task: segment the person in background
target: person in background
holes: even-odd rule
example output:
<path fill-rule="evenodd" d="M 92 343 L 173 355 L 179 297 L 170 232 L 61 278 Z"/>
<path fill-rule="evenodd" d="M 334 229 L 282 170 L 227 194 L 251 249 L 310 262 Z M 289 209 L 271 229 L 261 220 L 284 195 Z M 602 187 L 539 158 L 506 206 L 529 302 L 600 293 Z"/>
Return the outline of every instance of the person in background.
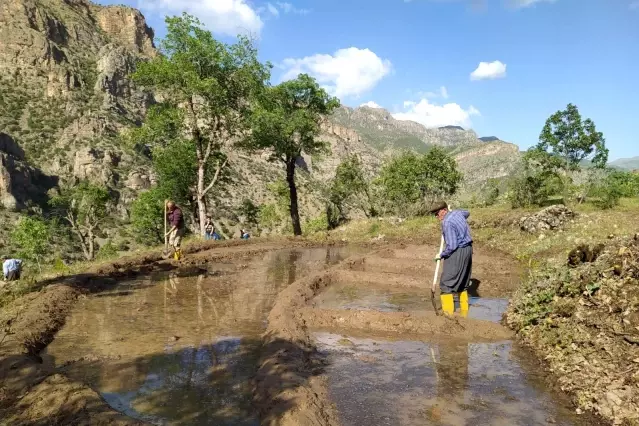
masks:
<path fill-rule="evenodd" d="M 172 201 L 167 201 L 168 220 L 171 227 L 167 234 L 169 238 L 169 244 L 173 250 L 174 259 L 178 261 L 181 257 L 181 241 L 185 231 L 185 223 L 181 209 Z"/>
<path fill-rule="evenodd" d="M 440 282 L 442 309 L 446 314 L 454 314 L 454 294 L 459 296 L 460 310 L 461 316 L 467 316 L 469 307 L 467 289 L 471 281 L 473 251 L 471 234 L 467 219 L 470 213 L 465 210 L 450 210 L 445 202 L 439 200 L 430 210 L 442 224 L 442 234 L 446 245 L 444 250 L 435 257 L 435 261 L 445 260 Z"/>
<path fill-rule="evenodd" d="M 240 229 L 241 239 L 248 239 L 250 238 L 250 234 L 244 229 Z"/>
<path fill-rule="evenodd" d="M 211 216 L 206 216 L 206 221 L 204 226 L 205 234 L 205 240 L 210 240 L 214 238 L 215 229 L 212 220 Z"/>
<path fill-rule="evenodd" d="M 2 256 L 3 266 L 3 277 L 5 281 L 15 281 L 20 279 L 21 272 L 22 266 L 22 259 L 15 259 L 5 255 L 6 256 Z"/>

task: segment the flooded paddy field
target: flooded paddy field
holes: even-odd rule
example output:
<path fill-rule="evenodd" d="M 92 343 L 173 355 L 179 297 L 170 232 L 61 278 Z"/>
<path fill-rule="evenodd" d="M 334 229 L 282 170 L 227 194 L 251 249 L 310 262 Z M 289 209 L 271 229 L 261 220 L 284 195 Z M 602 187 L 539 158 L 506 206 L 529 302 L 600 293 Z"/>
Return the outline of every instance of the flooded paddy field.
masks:
<path fill-rule="evenodd" d="M 181 267 L 137 276 L 79 296 L 52 342 L 38 354 L 42 362 L 30 391 L 22 396 L 9 418 L 12 424 L 44 424 L 54 418 L 59 424 L 248 425 L 308 426 L 443 425 L 598 425 L 602 422 L 575 413 L 567 397 L 550 388 L 539 364 L 513 342 L 513 333 L 500 324 L 510 294 L 518 285 L 521 270 L 507 255 L 476 249 L 468 316 L 436 315 L 440 297 L 429 298 L 435 266 L 431 256 L 437 247 L 398 244 L 379 249 L 355 247 L 275 247 L 259 252 L 249 246 L 220 249 L 221 257 L 212 261 L 205 251 L 189 257 Z M 43 304 L 40 312 L 49 312 L 54 304 Z M 74 298 L 72 289 L 67 289 L 69 303 Z"/>
<path fill-rule="evenodd" d="M 66 323 L 42 355 L 44 361 L 72 379 L 87 383 L 98 392 L 111 407 L 129 416 L 157 424 L 258 425 L 259 421 L 251 403 L 251 379 L 256 370 L 260 336 L 264 330 L 266 318 L 280 290 L 300 277 L 334 264 L 359 250 L 348 248 L 307 248 L 274 251 L 261 256 L 209 265 L 209 273 L 192 276 L 180 276 L 175 273 L 163 273 L 120 283 L 110 290 L 85 298 L 77 303 Z"/>

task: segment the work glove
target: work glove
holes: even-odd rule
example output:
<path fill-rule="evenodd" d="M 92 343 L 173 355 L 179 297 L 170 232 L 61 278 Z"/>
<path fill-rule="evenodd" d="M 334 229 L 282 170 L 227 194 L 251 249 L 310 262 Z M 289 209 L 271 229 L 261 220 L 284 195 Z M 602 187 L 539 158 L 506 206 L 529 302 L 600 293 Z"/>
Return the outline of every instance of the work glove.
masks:
<path fill-rule="evenodd" d="M 440 255 L 436 255 L 438 256 L 435 256 L 434 261 L 436 262 L 441 260 L 441 259 Z"/>

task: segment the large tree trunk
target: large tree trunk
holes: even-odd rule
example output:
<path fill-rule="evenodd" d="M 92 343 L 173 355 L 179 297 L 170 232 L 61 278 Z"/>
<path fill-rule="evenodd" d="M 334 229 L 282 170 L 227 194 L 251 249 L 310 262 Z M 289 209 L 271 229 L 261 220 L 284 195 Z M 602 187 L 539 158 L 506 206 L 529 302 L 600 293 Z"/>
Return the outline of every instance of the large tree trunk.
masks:
<path fill-rule="evenodd" d="M 88 248 L 89 246 L 88 252 L 89 260 L 93 260 L 95 256 L 95 239 L 92 230 L 90 230 L 89 229 L 87 238 L 88 240 Z"/>
<path fill-rule="evenodd" d="M 205 168 L 203 163 L 198 164 L 197 185 L 197 197 L 198 213 L 200 232 L 200 234 L 203 238 L 205 234 L 206 211 L 205 194 L 205 181 L 204 183 L 205 175 Z"/>
<path fill-rule="evenodd" d="M 302 231 L 300 223 L 299 213 L 298 208 L 298 199 L 296 186 L 295 181 L 295 158 L 286 161 L 286 177 L 289 188 L 290 194 L 290 214 L 293 227 L 294 236 L 298 236 L 302 235 Z"/>

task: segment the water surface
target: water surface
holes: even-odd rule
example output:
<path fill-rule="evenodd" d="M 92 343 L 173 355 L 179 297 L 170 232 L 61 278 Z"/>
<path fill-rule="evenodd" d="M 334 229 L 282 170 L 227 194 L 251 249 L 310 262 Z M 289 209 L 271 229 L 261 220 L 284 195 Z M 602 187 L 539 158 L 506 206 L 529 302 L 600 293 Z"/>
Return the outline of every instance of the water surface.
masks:
<path fill-rule="evenodd" d="M 179 277 L 175 274 L 161 274 L 120 283 L 111 290 L 86 298 L 77 303 L 66 324 L 46 350 L 43 358 L 72 378 L 88 383 L 99 392 L 112 407 L 130 416 L 161 425 L 259 425 L 251 403 L 250 379 L 256 371 L 260 335 L 264 331 L 267 316 L 279 292 L 292 282 L 314 271 L 322 269 L 360 251 L 356 248 L 331 248 L 281 250 L 240 260 L 209 265 L 209 274 L 190 277 Z"/>

